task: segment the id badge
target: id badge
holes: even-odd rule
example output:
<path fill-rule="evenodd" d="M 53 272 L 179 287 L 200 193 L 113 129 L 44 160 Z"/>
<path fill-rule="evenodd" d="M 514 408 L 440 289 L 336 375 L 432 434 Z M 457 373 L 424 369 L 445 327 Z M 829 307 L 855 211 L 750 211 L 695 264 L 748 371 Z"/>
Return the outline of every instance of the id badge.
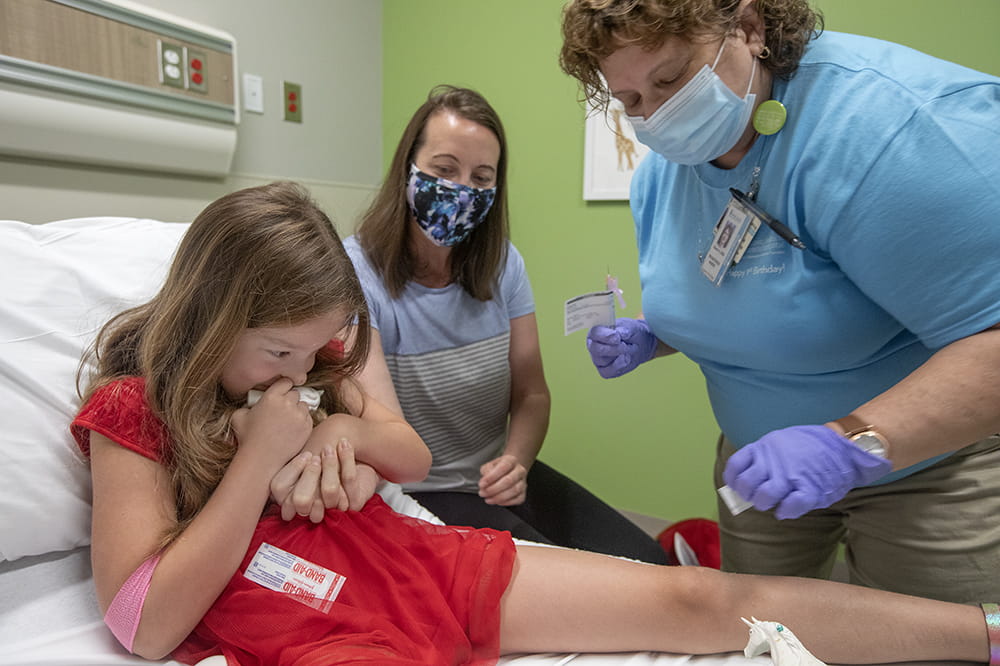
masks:
<path fill-rule="evenodd" d="M 716 287 L 721 284 L 730 267 L 740 259 L 760 225 L 760 220 L 736 201 L 731 199 L 715 227 L 711 245 L 701 265 L 701 271 Z"/>

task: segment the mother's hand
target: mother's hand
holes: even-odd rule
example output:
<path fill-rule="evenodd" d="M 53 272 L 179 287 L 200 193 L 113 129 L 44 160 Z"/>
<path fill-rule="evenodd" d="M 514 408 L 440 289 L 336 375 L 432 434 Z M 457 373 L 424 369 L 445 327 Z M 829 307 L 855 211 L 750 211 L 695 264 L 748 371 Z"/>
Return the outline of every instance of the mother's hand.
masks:
<path fill-rule="evenodd" d="M 514 455 L 505 454 L 482 465 L 480 469 L 479 494 L 487 504 L 503 506 L 513 506 L 523 504 L 526 499 L 527 483 L 526 479 L 528 470 Z"/>

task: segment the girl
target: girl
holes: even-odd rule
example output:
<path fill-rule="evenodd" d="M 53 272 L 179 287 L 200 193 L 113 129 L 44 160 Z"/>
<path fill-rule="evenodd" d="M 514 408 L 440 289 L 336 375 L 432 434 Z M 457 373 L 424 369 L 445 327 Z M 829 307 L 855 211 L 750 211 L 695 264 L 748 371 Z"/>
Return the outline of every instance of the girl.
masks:
<path fill-rule="evenodd" d="M 820 581 L 731 575 L 694 567 L 657 567 L 579 551 L 514 545 L 506 532 L 437 526 L 395 514 L 373 493 L 374 472 L 394 481 L 419 480 L 429 467 L 428 450 L 407 422 L 359 390 L 350 378 L 364 364 L 369 340 L 362 334 L 340 344 L 347 329 L 367 331 L 366 303 L 352 266 L 329 220 L 296 185 L 278 183 L 228 194 L 205 209 L 183 239 L 162 290 L 149 302 L 112 318 L 95 342 L 96 370 L 72 429 L 82 450 L 91 456 L 94 498 L 92 554 L 97 595 L 109 625 L 129 650 L 148 658 L 173 657 L 188 664 L 221 652 L 233 664 L 424 664 L 485 663 L 511 652 L 656 650 L 695 653 L 740 650 L 747 637 L 739 616 L 790 619 L 797 634 L 818 657 L 847 664 L 913 659 L 987 661 L 988 641 L 979 609 Z M 323 441 L 322 459 L 306 463 L 323 474 L 331 504 L 363 505 L 360 511 L 328 510 L 317 525 L 303 518 L 284 523 L 269 500 L 269 481 L 310 442 Z M 307 385 L 324 391 L 313 418 L 295 386 Z M 244 407 L 250 390 L 264 391 L 254 407 Z"/>

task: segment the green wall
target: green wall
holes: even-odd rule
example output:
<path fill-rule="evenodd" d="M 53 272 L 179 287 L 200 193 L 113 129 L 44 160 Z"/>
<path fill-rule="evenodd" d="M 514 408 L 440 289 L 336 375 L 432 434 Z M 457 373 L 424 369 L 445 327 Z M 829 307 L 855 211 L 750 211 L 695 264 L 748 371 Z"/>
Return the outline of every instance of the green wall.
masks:
<path fill-rule="evenodd" d="M 585 202 L 582 197 L 584 115 L 575 83 L 558 70 L 560 0 L 383 0 L 383 158 L 387 164 L 406 122 L 434 84 L 448 83 L 476 88 L 490 100 L 505 122 L 510 150 L 510 203 L 513 240 L 525 257 L 534 289 L 546 375 L 553 395 L 552 421 L 542 458 L 620 508 L 670 519 L 717 515 L 710 471 L 717 430 L 709 409 L 700 371 L 682 356 L 661 359 L 619 379 L 602 381 L 590 364 L 582 332 L 563 336 L 563 302 L 574 295 L 600 289 L 609 266 L 619 277 L 631 315 L 640 309 L 633 226 L 626 202 Z M 814 3 L 826 14 L 828 29 L 866 34 L 895 41 L 1000 75 L 1000 42 L 992 32 L 1000 22 L 1000 0 L 827 0 Z"/>

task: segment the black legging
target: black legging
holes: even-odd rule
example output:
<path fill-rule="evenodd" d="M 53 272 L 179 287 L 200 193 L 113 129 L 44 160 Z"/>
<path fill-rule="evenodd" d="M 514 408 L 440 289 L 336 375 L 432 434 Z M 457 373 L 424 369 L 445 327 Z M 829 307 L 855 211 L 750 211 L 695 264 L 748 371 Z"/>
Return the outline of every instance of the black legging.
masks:
<path fill-rule="evenodd" d="M 515 538 L 620 556 L 652 563 L 667 564 L 667 556 L 657 541 L 620 513 L 578 484 L 537 459 L 528 473 L 526 501 L 518 506 L 487 505 L 477 494 L 451 491 L 435 492 L 413 492 L 407 493 L 449 525 L 490 528 L 509 531 Z"/>

